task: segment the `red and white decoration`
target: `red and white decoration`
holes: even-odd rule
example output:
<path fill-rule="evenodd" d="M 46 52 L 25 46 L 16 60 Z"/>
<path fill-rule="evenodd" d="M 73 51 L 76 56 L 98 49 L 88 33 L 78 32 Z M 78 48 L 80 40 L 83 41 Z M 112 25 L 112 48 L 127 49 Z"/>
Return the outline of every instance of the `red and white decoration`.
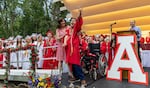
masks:
<path fill-rule="evenodd" d="M 117 38 L 117 44 L 118 48 L 116 54 L 114 58 L 114 60 L 110 68 L 107 73 L 107 79 L 116 80 L 117 80 L 121 81 L 122 79 L 122 71 L 124 70 L 128 70 L 128 81 L 132 83 L 141 84 L 149 85 L 148 84 L 148 72 L 144 72 L 144 71 L 139 60 L 137 53 L 134 51 L 136 50 L 134 46 L 137 42 L 136 43 L 136 39 L 135 35 L 118 35 Z M 126 57 L 123 56 L 127 55 L 126 56 Z"/>

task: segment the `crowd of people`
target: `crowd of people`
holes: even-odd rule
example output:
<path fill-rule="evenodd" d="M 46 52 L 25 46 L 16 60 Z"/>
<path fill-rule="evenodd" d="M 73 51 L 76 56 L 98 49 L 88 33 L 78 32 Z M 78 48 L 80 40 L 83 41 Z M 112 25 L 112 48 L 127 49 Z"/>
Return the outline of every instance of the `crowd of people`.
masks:
<path fill-rule="evenodd" d="M 81 11 L 79 11 L 80 13 L 78 18 L 72 18 L 71 21 L 71 25 L 66 25 L 66 23 L 64 19 L 60 19 L 58 22 L 59 25 L 58 26 L 56 30 L 56 35 L 50 30 L 47 31 L 46 36 L 47 37 L 44 37 L 40 34 L 33 33 L 33 34 L 24 38 L 23 37 L 19 35 L 15 37 L 11 37 L 7 39 L 1 39 L 0 42 L 0 48 L 1 50 L 6 49 L 13 48 L 11 49 L 32 45 L 36 46 L 36 47 L 38 51 L 38 56 L 39 60 L 37 63 L 37 68 L 42 69 L 59 69 L 61 74 L 62 72 L 62 68 L 63 62 L 64 62 L 68 65 L 70 74 L 73 77 L 71 78 L 80 79 L 82 84 L 86 84 L 80 63 L 80 57 L 81 59 L 80 52 L 80 48 L 79 50 L 80 43 L 80 39 L 78 35 L 79 35 L 83 21 L 82 20 Z M 28 70 L 26 69 L 31 69 L 31 64 L 29 60 L 30 57 L 31 59 L 31 50 L 29 49 L 25 50 L 21 50 L 15 51 L 10 53 L 10 65 L 11 69 L 23 69 Z M 6 53 L 1 53 L 0 56 L 0 68 L 5 68 Z"/>
<path fill-rule="evenodd" d="M 90 48 L 88 46 L 90 43 L 95 44 L 99 43 L 100 45 L 100 53 L 104 54 L 106 56 L 108 63 L 108 68 L 109 68 L 112 62 L 113 58 L 115 54 L 116 47 L 115 46 L 115 40 L 116 34 L 112 32 L 112 36 L 106 35 L 102 35 L 98 34 L 93 36 L 87 36 L 85 32 L 81 32 L 81 27 L 83 23 L 81 10 L 78 18 L 72 18 L 71 21 L 70 25 L 67 25 L 65 20 L 61 18 L 58 22 L 58 26 L 56 30 L 56 36 L 52 31 L 48 30 L 46 34 L 46 37 L 44 37 L 40 34 L 33 33 L 33 34 L 24 38 L 23 37 L 19 35 L 15 37 L 11 37 L 7 39 L 3 40 L 2 38 L 0 41 L 0 49 L 9 48 L 13 48 L 22 47 L 30 45 L 34 45 L 37 47 L 39 60 L 37 63 L 37 68 L 42 69 L 54 69 L 58 68 L 60 70 L 60 74 L 63 69 L 63 62 L 65 62 L 69 68 L 69 75 L 71 79 L 69 80 L 74 80 L 79 79 L 81 80 L 81 84 L 85 85 L 86 83 L 83 71 L 82 70 L 80 60 L 81 62 L 81 57 L 80 52 L 83 51 L 87 50 Z M 11 69 L 30 69 L 31 62 L 30 64 L 29 59 L 31 56 L 31 50 L 18 50 L 20 51 L 11 52 L 10 57 L 10 61 Z M 6 67 L 5 66 L 5 53 L 1 53 L 0 56 L 0 68 Z M 141 36 L 139 31 L 138 34 L 138 38 L 142 37 Z M 133 30 L 134 26 L 132 23 L 131 30 Z M 135 21 L 131 22 L 134 23 L 134 22 Z"/>

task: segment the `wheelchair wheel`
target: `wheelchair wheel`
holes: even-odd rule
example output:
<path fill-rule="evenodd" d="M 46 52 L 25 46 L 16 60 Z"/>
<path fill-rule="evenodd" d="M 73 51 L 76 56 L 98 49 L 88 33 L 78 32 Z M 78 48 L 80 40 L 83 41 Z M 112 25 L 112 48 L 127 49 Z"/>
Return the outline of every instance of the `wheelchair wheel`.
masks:
<path fill-rule="evenodd" d="M 97 71 L 95 67 L 94 69 L 91 69 L 93 70 L 89 72 L 89 74 L 90 78 L 94 80 L 95 81 L 98 79 L 97 74 L 98 76 Z"/>
<path fill-rule="evenodd" d="M 98 69 L 101 76 L 105 76 L 105 73 L 107 65 L 107 60 L 104 54 L 101 54 L 98 61 Z"/>
<path fill-rule="evenodd" d="M 88 71 L 89 67 L 88 66 L 89 64 L 85 59 L 83 56 L 81 59 L 81 64 L 82 70 L 84 74 L 88 74 L 89 73 L 89 69 Z"/>
<path fill-rule="evenodd" d="M 93 80 L 95 80 L 96 82 L 97 78 L 97 72 L 95 67 L 93 70 L 93 72 L 92 76 Z"/>

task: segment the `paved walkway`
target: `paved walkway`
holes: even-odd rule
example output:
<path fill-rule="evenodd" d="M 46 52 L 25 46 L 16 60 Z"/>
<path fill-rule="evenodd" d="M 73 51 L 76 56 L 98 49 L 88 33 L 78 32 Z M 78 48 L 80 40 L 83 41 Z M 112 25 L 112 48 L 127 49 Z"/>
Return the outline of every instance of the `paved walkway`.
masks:
<path fill-rule="evenodd" d="M 110 80 L 106 80 L 106 78 L 104 77 L 96 81 L 93 81 L 87 74 L 86 78 L 86 82 L 87 80 L 88 86 L 85 88 L 150 88 L 150 81 L 149 82 L 149 85 L 148 86 L 142 85 L 132 84 L 127 82 L 129 81 L 125 80 L 124 80 L 121 82 L 111 80 L 110 82 Z M 62 77 L 63 81 L 62 79 L 62 85 L 69 86 L 68 80 L 68 76 L 65 72 Z M 16 82 L 9 82 L 9 84 L 11 87 L 9 88 L 17 88 L 12 85 L 16 84 L 20 84 Z M 149 79 L 150 80 L 150 72 L 150 68 L 144 68 L 145 71 L 149 72 Z M 0 81 L 0 88 L 4 88 L 2 87 L 4 86 L 3 81 Z M 74 85 L 76 85 L 80 86 L 80 82 L 78 82 Z M 65 87 L 60 87 L 63 88 L 67 88 Z"/>
<path fill-rule="evenodd" d="M 86 88 L 150 88 L 150 68 L 145 68 L 143 69 L 147 72 L 149 72 L 149 85 L 147 86 L 143 85 L 135 84 L 128 83 L 128 80 L 122 80 L 122 82 L 117 81 L 113 80 L 106 80 L 106 78 L 104 77 L 96 81 L 94 81 L 88 76 L 86 76 L 86 78 L 88 85 Z M 67 76 L 64 75 L 63 77 L 65 78 L 63 82 L 64 85 L 68 85 L 69 83 L 68 84 L 66 78 L 67 80 Z M 76 83 L 78 85 L 81 83 Z"/>

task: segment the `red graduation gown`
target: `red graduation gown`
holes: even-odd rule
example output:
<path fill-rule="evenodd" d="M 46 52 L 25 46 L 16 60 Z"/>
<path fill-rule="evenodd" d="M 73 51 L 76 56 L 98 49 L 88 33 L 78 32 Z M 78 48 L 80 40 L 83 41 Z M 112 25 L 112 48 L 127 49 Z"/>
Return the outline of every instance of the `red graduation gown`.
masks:
<path fill-rule="evenodd" d="M 81 48 L 84 52 L 87 48 L 88 46 L 88 44 L 85 39 L 81 39 L 81 46 L 82 44 Z"/>
<path fill-rule="evenodd" d="M 103 54 L 105 54 L 106 50 L 106 42 L 102 41 L 101 43 L 100 41 L 100 52 Z"/>
<path fill-rule="evenodd" d="M 0 53 L 0 61 L 3 62 L 3 55 L 4 54 Z M 4 67 L 3 66 L 3 64 L 0 64 L 0 68 Z M 1 47 L 0 49 L 2 49 Z"/>
<path fill-rule="evenodd" d="M 73 32 L 72 36 L 68 39 L 66 49 L 66 53 L 67 51 L 66 56 L 66 62 L 70 63 L 68 64 L 73 64 L 80 65 L 80 57 L 81 59 L 80 52 L 80 48 L 79 43 L 80 45 L 80 40 L 78 34 L 78 33 L 81 29 L 81 27 L 83 23 L 82 17 L 80 17 L 76 20 L 76 24 L 74 25 Z M 71 47 L 73 47 L 73 52 L 71 55 Z M 72 42 L 72 46 L 71 44 Z"/>
<path fill-rule="evenodd" d="M 49 60 L 44 60 L 43 63 L 43 69 L 53 69 L 57 68 L 58 61 L 57 61 L 53 59 Z M 54 52 L 52 48 L 46 48 L 44 53 L 43 57 L 46 58 L 54 57 L 55 55 L 55 50 Z M 50 41 L 47 41 L 51 43 L 48 45 L 46 40 L 45 39 L 44 43 L 43 47 L 46 47 L 55 45 L 55 41 L 56 43 L 55 39 L 51 39 Z"/>
<path fill-rule="evenodd" d="M 100 48 L 100 52 L 105 55 L 107 54 L 105 53 L 108 53 L 107 56 L 108 54 L 107 58 L 108 56 L 107 60 L 109 61 L 107 61 L 108 65 L 108 69 L 109 69 L 111 65 L 113 60 L 112 59 L 112 51 L 110 45 L 111 43 L 110 42 L 106 43 L 107 42 L 101 42 Z"/>
<path fill-rule="evenodd" d="M 110 45 L 112 43 L 109 42 L 107 43 L 106 44 L 106 52 L 108 52 L 108 69 L 109 69 L 111 65 L 113 60 L 112 59 L 112 51 Z"/>

